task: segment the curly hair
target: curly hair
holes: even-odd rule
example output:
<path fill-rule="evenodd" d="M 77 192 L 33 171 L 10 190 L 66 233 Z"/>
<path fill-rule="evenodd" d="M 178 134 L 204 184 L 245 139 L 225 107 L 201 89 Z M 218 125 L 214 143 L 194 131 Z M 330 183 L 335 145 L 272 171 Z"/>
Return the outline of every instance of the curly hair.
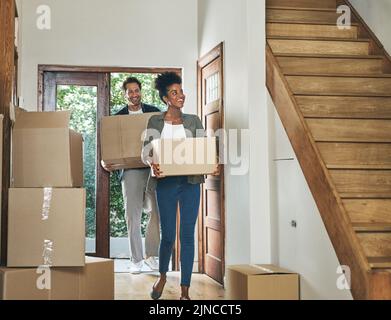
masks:
<path fill-rule="evenodd" d="M 163 97 L 168 95 L 168 88 L 169 87 L 174 84 L 178 84 L 180 85 L 182 84 L 182 80 L 180 76 L 177 73 L 173 72 L 165 72 L 163 73 L 158 75 L 158 76 L 155 81 L 155 89 L 157 89 L 159 93 L 160 98 L 165 104 Z"/>
<path fill-rule="evenodd" d="M 139 85 L 140 90 L 142 89 L 142 85 L 140 81 L 137 78 L 133 77 L 129 77 L 123 82 L 122 87 L 122 89 L 125 93 L 127 89 L 127 85 L 131 83 L 137 83 L 138 87 Z"/>

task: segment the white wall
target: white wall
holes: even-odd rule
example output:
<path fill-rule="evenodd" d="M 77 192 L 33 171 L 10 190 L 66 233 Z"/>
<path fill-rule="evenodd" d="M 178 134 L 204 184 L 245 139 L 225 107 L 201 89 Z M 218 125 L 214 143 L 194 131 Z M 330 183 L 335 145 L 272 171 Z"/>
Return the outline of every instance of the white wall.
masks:
<path fill-rule="evenodd" d="M 267 161 L 268 157 L 267 122 L 265 103 L 264 72 L 265 68 L 264 59 L 264 19 L 265 5 L 264 1 L 249 0 L 245 1 L 225 0 L 199 0 L 199 55 L 203 55 L 223 41 L 225 46 L 224 57 L 225 93 L 224 101 L 225 107 L 225 123 L 226 129 L 250 129 L 251 137 L 243 146 L 250 147 L 250 155 L 245 156 L 250 166 L 251 174 L 237 175 L 231 175 L 232 165 L 228 164 L 226 170 L 225 184 L 226 188 L 226 264 L 231 264 L 256 262 L 261 263 L 270 263 L 270 238 L 268 165 Z"/>
<path fill-rule="evenodd" d="M 272 249 L 273 262 L 277 263 L 281 266 L 299 273 L 301 278 L 300 285 L 302 299 L 353 299 L 349 290 L 339 290 L 336 285 L 339 274 L 336 273 L 339 263 L 335 252 L 307 183 L 277 112 L 268 93 L 267 102 L 269 111 L 270 134 L 271 144 L 275 146 L 271 153 L 272 165 L 271 169 L 272 233 L 273 244 Z M 296 221 L 297 226 L 292 228 L 291 221 Z"/>
<path fill-rule="evenodd" d="M 18 6 L 21 17 L 21 40 L 22 44 L 20 54 L 20 95 L 23 99 L 22 106 L 31 111 L 37 110 L 37 64 L 52 64 L 86 66 L 152 67 L 176 67 L 183 68 L 183 84 L 187 99 L 185 113 L 197 113 L 197 85 L 196 62 L 198 57 L 197 18 L 197 0 L 111 0 L 72 0 L 18 0 Z M 40 4 L 48 5 L 51 10 L 51 30 L 39 30 L 36 25 L 38 15 L 36 11 Z M 199 260 L 197 254 L 194 260 Z"/>
<path fill-rule="evenodd" d="M 37 108 L 37 64 L 56 64 L 94 66 L 153 67 L 184 67 L 184 88 L 187 94 L 186 112 L 196 113 L 196 74 L 197 46 L 197 0 L 131 0 L 79 0 L 75 1 L 63 0 L 22 0 L 22 9 L 23 21 L 22 28 L 21 95 L 24 99 L 23 106 L 31 110 Z M 51 19 L 52 29 L 43 31 L 36 27 L 37 14 L 35 9 L 42 4 L 47 4 L 51 9 Z"/>
<path fill-rule="evenodd" d="M 382 43 L 389 54 L 391 54 L 391 39 L 390 35 L 391 31 L 391 23 L 390 19 L 391 11 L 391 0 L 379 0 L 375 1 L 365 0 L 350 0 L 351 3 L 362 17 L 367 24 L 379 39 Z"/>

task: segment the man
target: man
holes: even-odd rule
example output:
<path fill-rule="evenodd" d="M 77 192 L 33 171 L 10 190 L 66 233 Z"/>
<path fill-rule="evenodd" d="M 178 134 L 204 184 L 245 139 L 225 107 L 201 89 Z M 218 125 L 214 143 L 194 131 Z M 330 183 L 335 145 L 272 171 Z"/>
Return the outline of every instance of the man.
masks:
<path fill-rule="evenodd" d="M 143 168 L 139 169 L 131 169 L 121 170 L 120 175 L 120 179 L 122 187 L 128 231 L 132 266 L 131 271 L 134 275 L 140 273 L 143 267 L 144 262 L 153 270 L 158 270 L 159 267 L 157 259 L 160 240 L 160 226 L 155 193 L 146 191 L 146 187 L 149 174 L 149 168 Z M 142 98 L 141 90 L 142 86 L 139 80 L 133 77 L 129 77 L 124 82 L 122 88 L 128 104 L 115 115 L 129 115 L 153 112 L 161 112 L 158 108 L 141 102 Z M 143 209 L 151 215 L 147 226 L 145 242 L 145 247 L 146 259 L 144 260 L 141 232 L 141 219 Z M 102 164 L 103 168 L 110 172 L 114 169 L 109 165 Z"/>

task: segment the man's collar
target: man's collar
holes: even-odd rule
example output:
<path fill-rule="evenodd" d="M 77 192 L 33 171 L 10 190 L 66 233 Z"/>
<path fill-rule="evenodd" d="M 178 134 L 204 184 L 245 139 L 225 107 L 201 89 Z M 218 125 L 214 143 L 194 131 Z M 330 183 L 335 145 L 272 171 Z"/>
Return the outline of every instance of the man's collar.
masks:
<path fill-rule="evenodd" d="M 126 106 L 129 113 L 130 111 L 133 112 L 135 112 L 139 111 L 140 110 L 144 111 L 144 105 L 141 101 L 140 105 L 140 109 L 137 110 L 137 111 L 133 111 L 130 109 L 128 103 Z"/>

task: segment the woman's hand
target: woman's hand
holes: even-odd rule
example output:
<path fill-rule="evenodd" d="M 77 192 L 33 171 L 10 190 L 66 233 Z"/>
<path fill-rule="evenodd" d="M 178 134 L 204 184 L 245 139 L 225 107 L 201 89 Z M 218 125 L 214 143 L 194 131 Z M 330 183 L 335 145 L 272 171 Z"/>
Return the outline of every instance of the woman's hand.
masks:
<path fill-rule="evenodd" d="M 150 164 L 152 171 L 153 169 L 153 175 L 157 178 L 162 178 L 165 177 L 161 174 L 164 172 L 160 171 L 160 165 L 158 164 L 152 163 Z"/>
<path fill-rule="evenodd" d="M 110 172 L 115 171 L 115 170 L 112 165 L 107 164 L 106 165 L 102 159 L 101 161 L 101 165 L 105 171 Z"/>

